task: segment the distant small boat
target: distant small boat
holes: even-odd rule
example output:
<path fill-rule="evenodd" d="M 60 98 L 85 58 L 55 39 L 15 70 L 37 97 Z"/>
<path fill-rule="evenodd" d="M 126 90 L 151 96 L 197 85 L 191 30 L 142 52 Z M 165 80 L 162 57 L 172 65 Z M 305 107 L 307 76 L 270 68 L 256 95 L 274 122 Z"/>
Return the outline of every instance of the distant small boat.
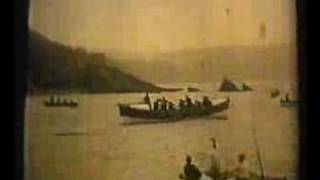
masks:
<path fill-rule="evenodd" d="M 134 118 L 138 118 L 135 120 L 139 121 L 139 119 L 141 119 L 140 121 L 142 121 L 146 123 L 151 122 L 162 122 L 175 121 L 183 119 L 189 117 L 198 117 L 207 116 L 211 115 L 215 113 L 221 112 L 229 108 L 230 100 L 229 98 L 225 98 L 223 99 L 218 99 L 213 101 L 211 106 L 206 106 L 208 107 L 203 106 L 199 107 L 196 106 L 186 107 L 182 109 L 177 109 L 164 111 L 158 110 L 160 111 L 151 111 L 147 109 L 143 109 L 138 107 L 132 106 L 129 104 L 120 104 L 118 105 L 120 113 L 120 116 Z"/>
<path fill-rule="evenodd" d="M 281 99 L 280 98 L 280 103 L 282 107 L 292 107 L 298 105 L 298 101 L 287 100 Z"/>
<path fill-rule="evenodd" d="M 76 107 L 78 106 L 78 102 L 77 102 L 73 100 L 69 100 L 69 101 L 65 99 L 61 101 L 60 100 L 58 97 L 57 101 L 55 101 L 53 96 L 51 96 L 49 100 L 44 101 L 44 105 L 48 107 Z"/>
<path fill-rule="evenodd" d="M 270 97 L 273 98 L 274 98 L 280 95 L 280 91 L 276 89 L 277 90 L 273 90 L 270 94 Z"/>
<path fill-rule="evenodd" d="M 298 101 L 296 100 L 290 100 L 289 98 L 289 94 L 286 94 L 286 95 L 285 99 L 281 98 L 280 101 L 280 105 L 283 107 L 290 107 L 298 105 Z"/>
<path fill-rule="evenodd" d="M 200 89 L 192 87 L 188 87 L 187 90 L 189 92 L 196 92 L 200 91 Z"/>
<path fill-rule="evenodd" d="M 77 107 L 78 105 L 78 103 L 73 101 L 71 102 L 66 102 L 54 103 L 47 101 L 45 101 L 44 104 L 45 106 L 50 107 Z"/>

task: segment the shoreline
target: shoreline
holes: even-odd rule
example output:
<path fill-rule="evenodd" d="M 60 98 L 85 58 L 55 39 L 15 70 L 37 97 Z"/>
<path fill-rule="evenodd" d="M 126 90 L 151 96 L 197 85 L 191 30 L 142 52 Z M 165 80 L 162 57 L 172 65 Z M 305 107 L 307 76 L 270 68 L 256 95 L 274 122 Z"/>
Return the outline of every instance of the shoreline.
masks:
<path fill-rule="evenodd" d="M 26 95 L 27 96 L 36 96 L 47 95 L 58 94 L 62 95 L 79 94 L 92 94 L 96 95 L 101 94 L 119 94 L 138 93 L 146 93 L 144 92 L 154 93 L 158 94 L 164 92 L 176 92 L 183 91 L 183 88 L 164 88 L 160 90 L 156 90 L 132 91 L 114 91 L 96 92 L 85 91 L 69 90 L 32 90 L 34 91 L 27 90 Z"/>

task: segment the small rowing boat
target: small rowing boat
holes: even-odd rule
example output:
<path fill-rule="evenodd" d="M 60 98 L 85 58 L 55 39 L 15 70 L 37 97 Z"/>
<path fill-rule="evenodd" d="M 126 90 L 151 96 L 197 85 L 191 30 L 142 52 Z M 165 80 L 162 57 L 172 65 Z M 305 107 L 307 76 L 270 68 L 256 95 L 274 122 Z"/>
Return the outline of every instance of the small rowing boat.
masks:
<path fill-rule="evenodd" d="M 296 100 L 292 100 L 289 98 L 289 94 L 286 94 L 285 99 L 281 98 L 280 101 L 280 105 L 283 107 L 292 107 L 298 105 L 298 101 Z"/>

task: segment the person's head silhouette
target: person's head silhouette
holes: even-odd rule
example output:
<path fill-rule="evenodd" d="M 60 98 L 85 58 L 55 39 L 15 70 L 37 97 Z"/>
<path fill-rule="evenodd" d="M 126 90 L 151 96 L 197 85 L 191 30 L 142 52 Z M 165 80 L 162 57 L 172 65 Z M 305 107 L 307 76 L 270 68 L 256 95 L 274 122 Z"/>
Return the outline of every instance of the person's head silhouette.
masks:
<path fill-rule="evenodd" d="M 186 158 L 186 162 L 187 164 L 191 164 L 192 160 L 191 156 L 187 155 Z"/>

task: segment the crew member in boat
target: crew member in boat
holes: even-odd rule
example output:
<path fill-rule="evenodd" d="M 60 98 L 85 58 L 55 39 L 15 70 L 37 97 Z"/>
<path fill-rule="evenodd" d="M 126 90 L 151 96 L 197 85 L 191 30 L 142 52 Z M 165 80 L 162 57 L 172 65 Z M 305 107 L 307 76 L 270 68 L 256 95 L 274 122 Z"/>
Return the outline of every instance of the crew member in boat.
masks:
<path fill-rule="evenodd" d="M 239 154 L 238 157 L 238 163 L 237 168 L 236 166 L 234 173 L 235 171 L 235 179 L 238 180 L 248 180 L 250 179 L 249 166 L 249 162 L 247 160 L 246 156 L 243 154 Z"/>
<path fill-rule="evenodd" d="M 144 98 L 144 103 L 145 103 L 148 105 L 150 112 L 152 108 L 151 105 L 151 100 L 148 92 L 146 92 L 146 94 Z"/>
<path fill-rule="evenodd" d="M 56 104 L 60 105 L 61 104 L 61 100 L 59 96 L 57 96 L 57 100 Z"/>
<path fill-rule="evenodd" d="M 168 102 L 164 96 L 163 95 L 161 102 L 161 110 L 163 111 L 167 111 L 167 104 Z"/>
<path fill-rule="evenodd" d="M 193 104 L 191 99 L 187 94 L 185 97 L 185 102 L 186 100 L 187 107 L 191 107 Z"/>
<path fill-rule="evenodd" d="M 179 102 L 179 106 L 180 110 L 184 108 L 185 106 L 185 101 L 182 99 L 180 99 Z"/>
<path fill-rule="evenodd" d="M 201 106 L 201 102 L 199 100 L 195 100 L 195 103 L 196 107 L 200 108 Z"/>
<path fill-rule="evenodd" d="M 169 110 L 175 110 L 175 106 L 174 108 L 175 105 L 171 102 L 167 103 L 169 104 L 168 107 Z"/>
<path fill-rule="evenodd" d="M 288 103 L 289 99 L 289 93 L 287 93 L 285 97 L 285 101 L 287 101 Z"/>
<path fill-rule="evenodd" d="M 161 99 L 157 99 L 153 104 L 153 110 L 155 111 L 159 111 L 159 105 L 161 101 Z"/>
<path fill-rule="evenodd" d="M 205 107 L 207 107 L 212 106 L 212 102 L 209 100 L 208 96 L 203 96 L 203 102 L 202 102 Z"/>
<path fill-rule="evenodd" d="M 226 99 L 227 99 L 227 102 L 230 102 L 230 97 L 228 95 Z"/>
<path fill-rule="evenodd" d="M 74 106 L 77 105 L 77 101 L 72 99 L 70 99 L 70 103 L 69 101 L 70 105 Z"/>
<path fill-rule="evenodd" d="M 68 100 L 66 99 L 63 100 L 63 105 L 68 105 Z"/>

